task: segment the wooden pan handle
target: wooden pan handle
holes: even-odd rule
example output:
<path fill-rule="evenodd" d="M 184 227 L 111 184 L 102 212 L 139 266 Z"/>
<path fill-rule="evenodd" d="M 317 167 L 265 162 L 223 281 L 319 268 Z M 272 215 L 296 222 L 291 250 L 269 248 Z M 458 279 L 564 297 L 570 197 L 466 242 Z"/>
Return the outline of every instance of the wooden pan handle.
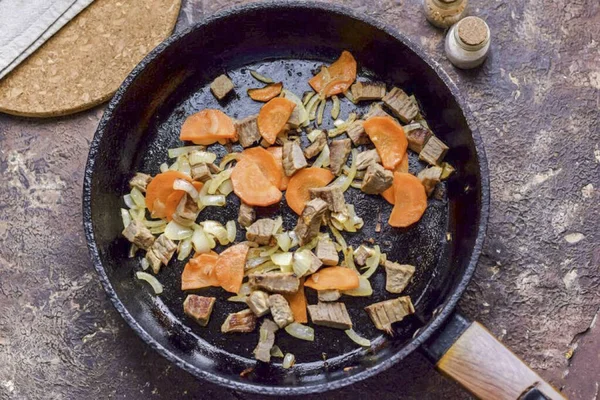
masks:
<path fill-rule="evenodd" d="M 425 349 L 429 356 L 434 358 L 437 369 L 457 382 L 478 398 L 494 400 L 522 400 L 565 399 L 561 394 L 532 370 L 519 358 L 494 337 L 487 329 L 477 322 L 469 322 L 456 314 L 444 329 L 426 345 Z"/>

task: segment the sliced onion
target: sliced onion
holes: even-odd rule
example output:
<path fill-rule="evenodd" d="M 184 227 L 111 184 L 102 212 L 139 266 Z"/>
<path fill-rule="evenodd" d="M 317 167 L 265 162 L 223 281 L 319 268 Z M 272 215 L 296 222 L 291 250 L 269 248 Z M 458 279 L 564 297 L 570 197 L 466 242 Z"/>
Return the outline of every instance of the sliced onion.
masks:
<path fill-rule="evenodd" d="M 317 95 L 315 95 L 310 99 L 305 107 L 309 115 L 309 120 L 311 121 L 315 119 L 316 117 L 316 111 L 321 99 L 321 97 Z"/>
<path fill-rule="evenodd" d="M 323 99 L 319 105 L 317 115 L 317 125 L 321 125 L 322 124 L 324 112 L 326 104 L 326 99 Z"/>
<path fill-rule="evenodd" d="M 179 169 L 179 157 L 174 163 L 169 166 L 169 170 L 174 170 L 178 171 Z"/>
<path fill-rule="evenodd" d="M 180 156 L 179 165 L 179 172 L 191 177 L 191 167 L 188 160 L 187 156 L 183 155 L 184 156 Z"/>
<path fill-rule="evenodd" d="M 130 196 L 133 201 L 138 208 L 146 208 L 146 205 L 145 198 L 141 191 L 136 187 L 133 187 L 131 191 Z"/>
<path fill-rule="evenodd" d="M 168 157 L 171 158 L 176 158 L 182 155 L 187 154 L 193 151 L 199 151 L 204 150 L 204 146 L 195 145 L 193 146 L 186 146 L 177 148 L 173 148 L 168 150 Z"/>
<path fill-rule="evenodd" d="M 228 234 L 227 230 L 223 226 L 223 225 L 216 221 L 207 220 L 202 222 L 201 225 L 205 232 L 218 240 L 221 245 L 229 244 Z"/>
<path fill-rule="evenodd" d="M 184 240 L 179 243 L 179 246 L 177 259 L 181 261 L 188 257 L 190 255 L 192 248 L 192 242 L 191 237 L 189 238 Z"/>
<path fill-rule="evenodd" d="M 272 79 L 261 74 L 256 71 L 252 70 L 250 70 L 250 74 L 257 80 L 264 83 L 274 83 L 273 79 Z"/>
<path fill-rule="evenodd" d="M 299 339 L 310 341 L 314 341 L 314 330 L 312 327 L 298 323 L 294 322 L 285 327 L 285 331 L 292 336 Z"/>
<path fill-rule="evenodd" d="M 348 290 L 342 292 L 343 294 L 358 297 L 367 297 L 373 295 L 373 290 L 370 282 L 367 277 L 363 276 L 359 276 L 359 287 L 354 289 Z"/>
<path fill-rule="evenodd" d="M 240 159 L 241 154 L 237 152 L 231 152 L 233 153 L 229 153 L 223 157 L 219 165 L 219 166 L 223 171 L 227 165 L 231 162 L 238 160 Z"/>
<path fill-rule="evenodd" d="M 318 129 L 313 129 L 309 134 L 308 132 L 307 137 L 310 141 L 310 142 L 314 142 L 319 135 L 323 133 L 323 131 Z"/>
<path fill-rule="evenodd" d="M 199 254 L 208 253 L 212 250 L 207 236 L 201 226 L 195 228 L 191 239 L 195 252 Z"/>
<path fill-rule="evenodd" d="M 257 267 L 261 265 L 270 260 L 270 256 L 265 256 L 267 257 L 258 257 L 250 259 L 247 260 L 246 265 L 246 269 L 252 269 Z"/>
<path fill-rule="evenodd" d="M 130 215 L 128 211 L 122 208 L 120 209 L 121 215 L 121 216 L 124 228 L 128 228 L 126 227 L 131 223 L 131 219 Z"/>
<path fill-rule="evenodd" d="M 285 252 L 281 253 L 276 253 L 271 255 L 270 258 L 273 263 L 279 266 L 284 266 L 291 265 L 292 263 L 293 257 L 293 253 L 289 252 Z"/>
<path fill-rule="evenodd" d="M 167 222 L 166 220 L 160 219 L 158 220 L 144 220 L 143 222 L 145 226 L 149 228 L 154 227 L 159 227 L 163 225 L 165 225 L 166 227 Z"/>
<path fill-rule="evenodd" d="M 191 198 L 195 201 L 197 201 L 199 194 L 195 187 L 188 181 L 183 179 L 175 179 L 174 183 L 173 184 L 173 189 L 176 190 L 181 190 L 187 192 Z"/>
<path fill-rule="evenodd" d="M 227 298 L 227 301 L 233 302 L 246 303 L 247 303 L 248 296 L 246 295 L 239 295 L 240 294 Z"/>
<path fill-rule="evenodd" d="M 357 171 L 357 161 L 358 151 L 356 148 L 352 150 L 352 158 L 350 170 L 347 175 L 342 175 L 329 185 L 330 186 L 339 185 L 344 193 L 348 189 L 353 181 Z"/>
<path fill-rule="evenodd" d="M 281 350 L 277 345 L 275 345 L 271 348 L 270 353 L 272 357 L 284 358 L 284 354 Z"/>
<path fill-rule="evenodd" d="M 163 173 L 169 170 L 169 167 L 167 163 L 162 163 L 159 168 L 160 172 Z"/>
<path fill-rule="evenodd" d="M 197 203 L 199 211 L 200 212 L 206 207 L 202 202 L 202 198 L 206 196 L 208 192 L 208 189 L 210 180 L 206 182 L 205 182 L 200 191 L 199 191 Z"/>
<path fill-rule="evenodd" d="M 217 157 L 215 153 L 204 151 L 194 151 L 190 153 L 189 153 L 188 157 L 190 165 L 195 165 L 203 163 L 208 164 L 213 163 L 216 159 Z"/>
<path fill-rule="evenodd" d="M 123 196 L 124 201 L 126 205 L 129 209 L 132 209 L 139 208 L 133 200 L 130 194 L 127 194 Z"/>
<path fill-rule="evenodd" d="M 171 240 L 181 240 L 189 238 L 193 235 L 194 231 L 191 228 L 183 226 L 174 221 L 170 221 L 167 225 L 164 233 L 167 238 Z"/>
<path fill-rule="evenodd" d="M 226 197 L 223 195 L 205 195 L 207 196 L 203 196 L 199 197 L 199 201 L 204 207 L 209 206 L 213 206 L 222 207 L 226 205 Z"/>
<path fill-rule="evenodd" d="M 144 271 L 148 269 L 150 265 L 149 264 L 148 260 L 145 257 L 141 259 L 141 266 Z"/>
<path fill-rule="evenodd" d="M 379 265 L 381 254 L 379 246 L 375 245 L 377 246 L 374 246 L 373 252 L 371 256 L 367 258 L 366 263 L 367 270 L 361 275 L 366 278 L 368 278 L 367 279 L 371 277 L 376 270 Z"/>
<path fill-rule="evenodd" d="M 329 227 L 334 237 L 339 245 L 344 249 L 348 247 L 346 241 L 338 230 L 330 224 Z"/>
<path fill-rule="evenodd" d="M 243 276 L 248 276 L 249 274 L 256 273 L 264 273 L 278 270 L 281 268 L 270 261 L 268 261 L 252 269 L 248 270 L 247 269 Z"/>
<path fill-rule="evenodd" d="M 350 101 L 354 104 L 357 104 L 357 102 L 352 95 L 350 90 L 345 90 L 347 91 L 343 92 L 344 96 Z"/>
<path fill-rule="evenodd" d="M 219 193 L 225 196 L 227 196 L 231 193 L 233 192 L 233 185 L 231 180 L 229 179 L 228 179 L 221 184 L 218 190 Z"/>
<path fill-rule="evenodd" d="M 210 180 L 209 188 L 208 189 L 208 194 L 213 195 L 216 193 L 222 183 L 229 179 L 230 179 L 233 169 L 228 169 L 219 173 Z"/>
<path fill-rule="evenodd" d="M 260 256 L 261 257 L 269 257 L 273 254 L 276 253 L 279 248 L 278 245 L 276 245 L 272 246 L 263 248 L 263 251 L 261 251 Z"/>
<path fill-rule="evenodd" d="M 286 273 L 292 273 L 293 271 L 293 266 L 291 265 L 282 265 L 284 266 L 280 266 L 280 268 L 281 272 Z"/>
<path fill-rule="evenodd" d="M 167 224 L 163 224 L 165 225 L 156 226 L 158 227 L 153 227 L 149 228 L 150 232 L 153 234 L 160 234 L 164 232 L 166 228 Z"/>
<path fill-rule="evenodd" d="M 283 220 L 281 216 L 278 216 L 274 221 L 272 235 L 278 234 L 283 224 Z"/>
<path fill-rule="evenodd" d="M 350 187 L 357 189 L 361 189 L 362 187 L 362 182 L 360 181 L 355 181 L 357 180 L 353 181 L 350 185 Z"/>
<path fill-rule="evenodd" d="M 358 344 L 359 345 L 365 347 L 370 347 L 371 345 L 371 341 L 358 335 L 353 329 L 348 329 L 350 330 L 345 330 L 345 332 L 351 340 Z"/>
<path fill-rule="evenodd" d="M 308 91 L 304 93 L 303 97 L 302 102 L 304 106 L 307 106 L 308 103 L 313 97 L 316 93 L 312 91 Z"/>
<path fill-rule="evenodd" d="M 247 281 L 240 286 L 240 289 L 238 293 L 238 294 L 243 295 L 247 295 L 251 294 L 252 290 L 252 289 Z"/>
<path fill-rule="evenodd" d="M 133 242 L 130 247 L 128 257 L 130 258 L 134 258 L 138 250 L 138 248 Z"/>
<path fill-rule="evenodd" d="M 358 116 L 354 113 L 350 113 L 346 121 L 341 124 L 340 124 L 333 129 L 328 131 L 328 137 L 332 138 L 340 135 L 346 132 L 347 130 L 356 119 L 357 117 Z"/>
<path fill-rule="evenodd" d="M 334 122 L 334 126 L 337 127 L 338 127 L 344 124 L 345 122 L 344 120 L 340 119 L 336 119 Z M 344 168 L 346 167 L 345 165 Z"/>
<path fill-rule="evenodd" d="M 350 246 L 342 250 L 344 256 L 344 260 L 346 267 L 351 269 L 355 271 L 358 271 L 355 264 L 354 259 L 354 254 L 352 246 Z"/>
<path fill-rule="evenodd" d="M 286 252 L 291 248 L 291 239 L 288 233 L 284 232 L 285 233 L 276 234 L 275 237 L 278 245 L 280 249 Z"/>
<path fill-rule="evenodd" d="M 314 238 L 308 243 L 303 246 L 299 247 L 298 251 L 308 250 L 312 250 L 313 249 L 317 246 L 319 239 L 318 235 L 317 237 Z"/>
<path fill-rule="evenodd" d="M 235 221 L 231 220 L 226 223 L 227 238 L 230 243 L 235 241 L 237 231 Z"/>
<path fill-rule="evenodd" d="M 300 250 L 296 251 L 293 255 L 293 265 L 292 263 L 293 270 L 296 276 L 301 277 L 305 276 L 310 270 L 314 257 L 310 250 L 304 249 L 306 250 Z"/>
<path fill-rule="evenodd" d="M 328 145 L 325 145 L 323 149 L 317 158 L 312 165 L 312 167 L 318 168 L 322 167 L 326 167 L 329 166 L 330 162 L 330 150 Z"/>
<path fill-rule="evenodd" d="M 340 101 L 338 96 L 337 95 L 333 95 L 332 97 L 333 105 L 331 111 L 331 116 L 334 120 L 338 118 L 340 111 Z"/>
<path fill-rule="evenodd" d="M 288 232 L 288 236 L 290 237 L 291 241 L 290 248 L 293 248 L 299 245 L 299 240 L 296 233 L 293 230 Z"/>
<path fill-rule="evenodd" d="M 345 230 L 344 229 L 344 225 L 337 220 L 332 218 L 330 221 L 331 225 L 337 229 L 341 231 Z"/>
<path fill-rule="evenodd" d="M 282 367 L 285 369 L 288 369 L 292 367 L 295 363 L 295 356 L 291 353 L 287 353 L 286 355 L 285 353 L 284 359 L 282 363 Z"/>
<path fill-rule="evenodd" d="M 143 221 L 145 218 L 145 209 L 135 208 L 129 210 L 129 213 L 133 221 Z"/>
<path fill-rule="evenodd" d="M 282 95 L 287 99 L 295 103 L 297 105 L 294 109 L 294 113 L 298 113 L 299 125 L 301 125 L 308 121 L 308 114 L 303 103 L 301 99 L 292 92 L 283 88 Z"/>
<path fill-rule="evenodd" d="M 160 283 L 156 278 L 148 273 L 140 271 L 139 270 L 136 274 L 137 279 L 145 281 L 150 284 L 155 294 L 161 294 L 163 291 L 163 287 Z"/>

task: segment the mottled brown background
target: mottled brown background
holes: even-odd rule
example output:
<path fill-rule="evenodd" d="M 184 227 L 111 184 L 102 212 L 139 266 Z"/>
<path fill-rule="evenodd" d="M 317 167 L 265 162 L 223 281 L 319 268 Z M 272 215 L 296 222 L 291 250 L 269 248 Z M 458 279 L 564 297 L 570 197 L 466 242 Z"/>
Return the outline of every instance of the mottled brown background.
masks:
<path fill-rule="evenodd" d="M 461 88 L 477 118 L 486 147 L 491 174 L 491 216 L 487 242 L 477 273 L 459 307 L 465 314 L 486 324 L 498 337 L 573 399 L 597 400 L 600 382 L 600 323 L 593 325 L 600 307 L 600 194 L 600 2 L 596 0 L 471 0 L 471 13 L 486 18 L 493 32 L 492 55 L 480 71 L 468 73 L 456 71 L 443 56 L 443 33 L 427 24 L 416 0 L 378 1 L 338 1 L 384 21 L 407 34 L 444 67 Z M 256 398 L 197 381 L 169 364 L 143 344 L 123 322 L 105 296 L 89 260 L 81 223 L 81 186 L 88 147 L 103 110 L 103 106 L 77 115 L 53 120 L 30 120 L 0 115 L 0 391 L 1 399 L 174 398 Z M 469 398 L 460 388 L 438 375 L 419 353 L 413 355 L 396 367 L 372 379 L 327 396 L 334 399 L 358 398 L 459 399 Z M 248 1 L 190 0 L 184 3 L 177 30 L 227 6 Z"/>

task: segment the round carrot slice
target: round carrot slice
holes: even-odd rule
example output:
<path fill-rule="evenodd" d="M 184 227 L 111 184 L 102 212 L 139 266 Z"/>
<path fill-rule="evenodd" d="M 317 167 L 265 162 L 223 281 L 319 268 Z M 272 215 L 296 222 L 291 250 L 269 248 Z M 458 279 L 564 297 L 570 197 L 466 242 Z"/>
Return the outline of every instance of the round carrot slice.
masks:
<path fill-rule="evenodd" d="M 262 137 L 270 144 L 274 143 L 278 134 L 281 132 L 291 115 L 296 105 L 295 103 L 285 98 L 278 97 L 272 99 L 262 107 L 258 114 L 257 123 L 259 131 Z"/>
<path fill-rule="evenodd" d="M 209 145 L 218 141 L 223 142 L 228 139 L 234 138 L 236 134 L 236 129 L 233 120 L 221 111 L 214 109 L 206 109 L 191 115 L 185 120 L 180 133 L 180 139 L 186 141 L 191 141 L 196 144 L 205 145 Z"/>
<path fill-rule="evenodd" d="M 173 185 L 176 179 L 182 179 L 191 182 L 191 178 L 187 175 L 177 171 L 171 170 L 157 174 L 147 186 L 146 195 L 146 204 L 149 211 L 154 213 L 156 200 L 164 206 L 167 204 L 169 196 L 174 192 Z M 171 214 L 166 214 L 167 210 L 163 207 L 165 215 L 154 215 L 161 218 Z M 182 193 L 178 200 L 181 200 Z M 178 203 L 174 204 L 176 208 Z"/>
<path fill-rule="evenodd" d="M 390 117 L 371 117 L 364 122 L 363 126 L 367 134 L 375 146 L 385 168 L 389 170 L 395 170 L 402 160 L 407 151 L 408 143 L 403 128 L 395 120 Z"/>
<path fill-rule="evenodd" d="M 293 211 L 299 215 L 301 215 L 306 202 L 310 200 L 310 196 L 309 189 L 324 187 L 330 183 L 335 177 L 328 169 L 311 167 L 303 169 L 297 172 L 290 178 L 286 193 L 286 200 L 288 205 Z"/>
<path fill-rule="evenodd" d="M 323 94 L 328 97 L 345 92 L 352 84 L 356 80 L 357 62 L 349 51 L 343 51 L 339 58 L 325 70 L 321 70 L 319 73 L 309 80 L 310 85 L 318 94 Z"/>
<path fill-rule="evenodd" d="M 279 83 L 272 83 L 262 88 L 248 89 L 247 92 L 250 97 L 251 98 L 256 101 L 266 102 L 279 95 L 283 89 L 283 85 L 280 81 Z"/>
<path fill-rule="evenodd" d="M 424 186 L 418 178 L 408 173 L 395 172 L 393 186 L 395 203 L 388 222 L 392 227 L 407 227 L 419 221 L 427 207 L 427 197 Z"/>
<path fill-rule="evenodd" d="M 395 204 L 394 186 L 393 185 L 387 189 L 383 192 L 381 194 L 384 199 L 389 203 L 393 205 Z"/>
<path fill-rule="evenodd" d="M 246 158 L 241 158 L 234 168 L 231 177 L 233 188 L 236 195 L 245 203 L 252 206 L 267 206 L 278 203 L 281 200 L 282 194 L 278 187 L 272 184 L 268 177 L 265 175 L 257 164 Z"/>
<path fill-rule="evenodd" d="M 219 257 L 213 253 L 211 254 L 201 254 L 189 260 L 184 269 L 181 276 L 182 280 L 181 289 L 184 290 L 198 289 L 213 286 L 219 286 L 219 282 L 216 275 L 216 264 Z"/>
<path fill-rule="evenodd" d="M 215 268 L 216 272 L 216 276 L 220 286 L 227 291 L 234 293 L 238 293 L 241 287 L 243 278 L 247 255 L 249 250 L 249 246 L 245 244 L 241 243 L 230 247 L 223 251 L 219 256 L 216 262 Z"/>
<path fill-rule="evenodd" d="M 271 146 L 266 149 L 274 158 L 277 163 L 280 170 L 281 178 L 281 182 L 278 188 L 282 191 L 285 191 L 287 189 L 290 178 L 286 176 L 285 172 L 283 168 L 282 157 L 282 146 Z"/>
<path fill-rule="evenodd" d="M 283 172 L 283 167 L 279 165 L 282 161 L 278 162 L 272 153 L 261 147 L 254 147 L 243 150 L 242 156 L 257 165 L 263 173 L 269 180 L 272 184 L 279 188 L 281 187 L 282 176 L 286 176 Z"/>

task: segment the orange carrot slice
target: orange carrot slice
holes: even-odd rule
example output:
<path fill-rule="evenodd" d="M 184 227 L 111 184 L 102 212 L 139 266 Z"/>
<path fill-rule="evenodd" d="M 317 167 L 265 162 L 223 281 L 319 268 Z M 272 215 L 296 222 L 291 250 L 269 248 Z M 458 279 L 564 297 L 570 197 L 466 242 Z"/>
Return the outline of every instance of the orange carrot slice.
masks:
<path fill-rule="evenodd" d="M 280 94 L 283 88 L 283 84 L 280 82 L 278 83 L 272 83 L 262 88 L 248 89 L 247 92 L 250 97 L 251 98 L 256 101 L 266 102 L 272 99 Z"/>
<path fill-rule="evenodd" d="M 277 163 L 280 170 L 281 178 L 281 182 L 278 188 L 282 191 L 286 190 L 289 182 L 289 177 L 287 177 L 283 168 L 282 157 L 282 146 L 271 146 L 266 149 L 275 159 Z"/>
<path fill-rule="evenodd" d="M 273 185 L 279 188 L 281 187 L 282 176 L 286 174 L 282 172 L 284 167 L 279 165 L 282 161 L 278 162 L 272 153 L 261 147 L 255 147 L 246 149 L 242 152 L 242 156 L 256 164 Z"/>
<path fill-rule="evenodd" d="M 185 121 L 181 129 L 180 135 L 180 139 L 186 141 L 191 141 L 196 144 L 205 145 L 209 145 L 218 141 L 223 144 L 228 139 L 234 138 L 236 134 L 235 126 L 233 120 L 221 111 L 213 109 L 206 109 L 197 113 L 190 115 Z"/>
<path fill-rule="evenodd" d="M 309 189 L 324 187 L 330 183 L 335 177 L 328 169 L 311 167 L 312 168 L 306 168 L 296 172 L 290 179 L 288 185 L 286 193 L 286 200 L 289 207 L 299 215 L 301 215 L 306 202 L 310 200 L 310 196 Z"/>
<path fill-rule="evenodd" d="M 179 201 L 185 192 L 181 191 L 175 191 L 173 188 L 173 184 L 176 179 L 182 179 L 191 182 L 191 178 L 187 175 L 177 171 L 170 170 L 163 173 L 157 174 L 147 186 L 146 195 L 146 203 L 148 210 L 152 213 L 154 217 L 163 218 L 171 215 L 174 211 Z M 175 202 L 175 208 L 170 209 L 167 206 L 169 199 L 173 192 L 181 192 L 177 201 L 174 198 L 170 201 Z"/>
<path fill-rule="evenodd" d="M 278 97 L 273 99 L 272 99 L 262 107 L 258 114 L 257 123 L 259 131 L 262 137 L 270 144 L 274 143 L 278 134 L 281 132 L 292 113 L 296 105 L 295 103 L 285 98 Z"/>
<path fill-rule="evenodd" d="M 278 187 L 272 184 L 268 177 L 266 176 L 257 164 L 245 158 L 241 158 L 235 166 L 231 176 L 232 183 L 235 194 L 245 203 L 252 206 L 267 206 L 278 203 L 281 200 L 282 194 Z"/>
<path fill-rule="evenodd" d="M 238 293 L 241 287 L 243 278 L 247 255 L 249 250 L 249 245 L 242 243 L 232 246 L 223 251 L 218 257 L 215 268 L 217 279 L 221 287 L 227 291 L 234 293 Z"/>
<path fill-rule="evenodd" d="M 406 173 L 395 172 L 393 185 L 394 191 L 394 197 L 395 203 L 388 222 L 392 227 L 407 227 L 419 221 L 427 207 L 427 197 L 424 186 L 418 178 L 413 175 Z"/>
<path fill-rule="evenodd" d="M 216 275 L 216 265 L 218 257 L 216 254 L 201 254 L 191 259 L 190 259 L 184 268 L 182 275 L 182 282 L 181 289 L 184 290 L 198 289 L 213 286 L 219 286 L 219 282 Z"/>
<path fill-rule="evenodd" d="M 329 67 L 324 70 L 322 69 L 319 73 L 309 80 L 309 84 L 317 93 L 325 95 L 327 97 L 344 92 L 349 88 L 356 79 L 357 63 L 351 53 L 347 51 L 343 51 L 340 57 Z"/>
<path fill-rule="evenodd" d="M 395 170 L 402 160 L 406 152 L 408 146 L 408 142 L 404 133 L 403 127 L 390 117 L 371 117 L 364 122 L 363 126 L 367 134 L 375 146 L 385 168 L 389 170 Z"/>
<path fill-rule="evenodd" d="M 335 266 L 333 267 L 322 268 L 315 273 L 309 276 L 305 282 L 305 286 L 318 290 L 331 290 L 335 289 L 340 290 L 348 290 L 360 287 L 359 286 L 359 275 L 355 270 L 344 267 Z"/>
<path fill-rule="evenodd" d="M 395 203 L 394 187 L 393 185 L 387 189 L 383 192 L 381 194 L 383 198 L 391 204 L 394 205 Z"/>
<path fill-rule="evenodd" d="M 409 163 L 408 152 L 405 152 L 404 156 L 396 168 L 395 171 L 396 172 L 408 173 L 409 171 Z"/>
<path fill-rule="evenodd" d="M 307 300 L 305 295 L 304 284 L 304 279 L 300 279 L 300 285 L 298 291 L 292 294 L 284 294 L 284 296 L 288 302 L 292 311 L 294 318 L 295 322 L 300 323 L 308 323 L 307 308 Z"/>

